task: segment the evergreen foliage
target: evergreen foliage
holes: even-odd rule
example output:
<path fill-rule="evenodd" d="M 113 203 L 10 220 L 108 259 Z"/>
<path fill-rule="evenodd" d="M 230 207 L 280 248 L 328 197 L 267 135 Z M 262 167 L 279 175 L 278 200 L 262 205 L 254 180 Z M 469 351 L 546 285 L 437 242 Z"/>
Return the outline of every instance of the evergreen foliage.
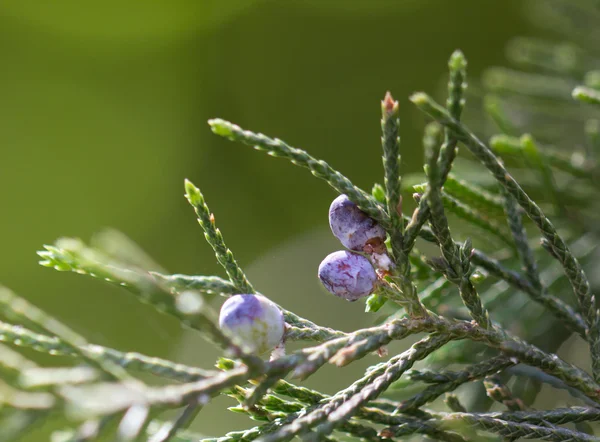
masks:
<path fill-rule="evenodd" d="M 409 98 L 429 119 L 423 135 L 426 177 L 402 176 L 399 105 L 388 92 L 381 104 L 383 183 L 368 193 L 325 162 L 281 140 L 244 129 L 220 118 L 208 121 L 213 133 L 303 167 L 345 196 L 387 231 L 385 250 L 393 265 L 378 271 L 377 290 L 366 299 L 366 314 L 377 312 L 375 326 L 347 333 L 316 324 L 279 306 L 286 322 L 284 341 L 301 341 L 305 346 L 287 354 L 277 347 L 268 361 L 248 350 L 232 332 L 218 328 L 212 298 L 258 293 L 226 244 L 201 191 L 187 180 L 184 192 L 224 273 L 223 277 L 159 273 L 148 269 L 149 258 L 138 252 L 128 255 L 65 237 L 39 251 L 42 266 L 88 275 L 121 286 L 143 301 L 200 333 L 224 352 L 214 367 L 192 367 L 138 353 L 127 353 L 94 344 L 7 289 L 0 289 L 0 338 L 4 343 L 0 348 L 0 440 L 18 440 L 35 426 L 65 414 L 73 426 L 54 433 L 52 441 L 118 440 L 123 441 L 287 441 L 297 436 L 307 441 L 406 439 L 457 441 L 537 439 L 563 441 L 596 441 L 591 423 L 600 420 L 600 319 L 594 295 L 598 289 L 588 275 L 597 269 L 599 170 L 600 64 L 581 38 L 591 21 L 581 20 L 582 13 L 600 19 L 600 4 L 594 0 L 531 1 L 532 17 L 576 40 L 565 44 L 517 38 L 508 46 L 509 59 L 524 71 L 492 67 L 484 76 L 485 97 L 467 92 L 467 58 L 459 50 L 450 55 L 446 106 L 420 91 Z M 387 343 L 419 334 L 419 339 L 404 351 L 373 365 L 351 385 L 330 396 L 301 385 L 302 381 L 328 363 L 341 367 L 376 353 L 384 356 Z M 259 422 L 256 427 L 207 440 L 186 430 L 205 404 L 219 394 L 233 399 L 231 410 Z M 572 403 L 554 409 L 538 410 L 531 407 L 542 387 L 567 391 Z M 73 363 L 60 368 L 41 368 L 14 350 L 15 346 L 72 359 Z M 569 363 L 555 353 L 571 335 L 586 341 L 590 359 Z M 472 129 L 461 120 L 473 98 L 475 110 L 480 97 L 490 120 Z M 160 415 L 172 409 L 180 410 L 177 419 L 164 422 Z M 160 383 L 144 383 L 138 375 L 149 373 L 161 379 Z M 415 210 L 408 210 L 414 197 Z"/>

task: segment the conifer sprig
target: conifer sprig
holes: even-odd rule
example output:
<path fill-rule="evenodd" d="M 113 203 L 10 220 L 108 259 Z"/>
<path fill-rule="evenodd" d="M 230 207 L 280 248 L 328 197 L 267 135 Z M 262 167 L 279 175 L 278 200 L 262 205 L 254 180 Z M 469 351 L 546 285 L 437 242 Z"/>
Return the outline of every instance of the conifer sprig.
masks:
<path fill-rule="evenodd" d="M 448 111 L 455 119 L 459 120 L 465 103 L 464 94 L 466 87 L 466 60 L 462 52 L 458 50 L 451 55 L 448 65 L 450 72 L 449 76 L 447 105 Z M 453 162 L 457 154 L 457 138 L 448 130 L 444 130 L 444 143 L 438 148 L 436 145 L 440 136 L 439 129 L 436 125 L 430 125 L 426 128 L 423 142 L 426 152 L 430 149 L 439 149 L 439 153 L 435 160 L 439 162 L 440 172 L 439 186 L 443 186 L 451 170 Z M 409 254 L 420 231 L 429 218 L 430 212 L 426 193 L 421 199 L 417 208 L 414 212 L 411 221 L 407 227 L 406 237 L 404 241 L 404 253 Z"/>
<path fill-rule="evenodd" d="M 255 291 L 242 270 L 237 263 L 231 251 L 226 245 L 220 230 L 216 227 L 214 215 L 207 206 L 203 195 L 197 187 L 192 184 L 188 179 L 185 183 L 186 198 L 194 209 L 198 217 L 198 221 L 204 231 L 206 240 L 211 246 L 215 252 L 217 260 L 223 267 L 229 277 L 232 284 L 238 293 L 255 293 Z"/>
<path fill-rule="evenodd" d="M 384 180 L 387 212 L 390 218 L 392 228 L 390 232 L 392 250 L 395 258 L 398 260 L 402 252 L 402 248 L 404 224 L 402 216 L 402 207 L 401 184 L 400 166 L 401 162 L 400 152 L 399 119 L 399 105 L 398 101 L 394 100 L 391 94 L 387 92 L 384 99 L 381 104 L 382 116 L 381 124 L 382 130 L 382 139 L 384 171 Z"/>
<path fill-rule="evenodd" d="M 470 264 L 472 249 L 470 240 L 466 241 L 462 246 L 458 246 L 452 238 L 445 213 L 441 193 L 442 182 L 444 178 L 442 169 L 444 162 L 438 164 L 442 151 L 434 144 L 429 152 L 428 171 L 427 169 L 429 179 L 427 197 L 432 229 L 440 246 L 441 252 L 447 266 L 447 279 L 459 286 L 459 291 L 462 299 L 474 320 L 484 328 L 489 328 L 491 324 L 487 310 L 483 306 L 481 300 L 474 286 L 470 280 Z"/>

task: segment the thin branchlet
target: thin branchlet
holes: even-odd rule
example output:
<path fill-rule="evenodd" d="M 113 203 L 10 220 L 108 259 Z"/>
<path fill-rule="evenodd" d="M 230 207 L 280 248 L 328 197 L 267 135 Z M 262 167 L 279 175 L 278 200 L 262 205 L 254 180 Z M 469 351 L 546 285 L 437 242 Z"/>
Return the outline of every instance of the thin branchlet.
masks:
<path fill-rule="evenodd" d="M 465 102 L 464 94 L 467 86 L 466 79 L 466 71 L 467 61 L 463 54 L 460 50 L 456 50 L 451 56 L 448 64 L 449 70 L 448 97 L 446 102 L 446 106 L 450 115 L 459 121 L 464 108 Z M 444 132 L 444 142 L 440 148 L 439 165 L 441 172 L 440 187 L 444 185 L 447 177 L 451 170 L 453 162 L 456 157 L 458 140 L 447 128 Z"/>
<path fill-rule="evenodd" d="M 467 413 L 457 413 L 448 415 L 441 419 L 442 423 L 442 428 L 460 428 L 466 424 L 489 432 L 496 433 L 505 437 L 510 438 L 542 439 L 560 441 L 597 441 L 598 438 L 579 432 L 547 424 L 543 425 L 539 425 L 522 422 L 519 423 L 483 416 L 472 415 Z"/>
<path fill-rule="evenodd" d="M 203 195 L 197 187 L 193 185 L 190 181 L 186 180 L 185 185 L 186 197 L 194 209 L 198 217 L 198 222 L 204 231 L 206 240 L 211 246 L 215 253 L 218 262 L 223 266 L 233 285 L 239 293 L 251 294 L 256 292 L 235 259 L 232 252 L 226 245 L 220 230 L 216 227 L 214 216 L 207 206 Z"/>
<path fill-rule="evenodd" d="M 435 378 L 436 382 L 414 396 L 401 402 L 397 409 L 398 412 L 404 412 L 417 409 L 428 403 L 433 401 L 445 393 L 453 391 L 462 384 L 483 378 L 501 371 L 516 364 L 517 360 L 512 360 L 504 356 L 499 356 L 467 367 L 463 370 L 457 372 L 439 373 L 435 373 Z M 422 374 L 410 373 L 409 378 L 416 380 L 423 380 Z"/>
<path fill-rule="evenodd" d="M 384 99 L 381 104 L 382 116 L 381 122 L 382 136 L 381 140 L 383 149 L 384 177 L 386 205 L 391 224 L 390 234 L 391 246 L 394 258 L 399 259 L 402 254 L 402 250 L 404 223 L 402 216 L 401 181 L 400 168 L 399 103 L 387 92 Z"/>
<path fill-rule="evenodd" d="M 570 306 L 560 299 L 547 293 L 546 289 L 542 284 L 533 252 L 529 244 L 527 236 L 522 220 L 521 214 L 522 210 L 511 195 L 504 191 L 505 197 L 505 208 L 507 219 L 518 254 L 525 271 L 525 275 L 531 288 L 525 291 L 531 296 L 533 300 L 539 303 L 545 307 L 564 323 L 577 332 L 584 335 L 581 325 L 581 318 Z"/>
<path fill-rule="evenodd" d="M 503 243 L 503 244 L 513 249 L 514 245 L 510 239 L 508 233 L 505 228 L 494 221 L 482 212 L 474 208 L 443 191 L 441 195 L 444 206 L 449 212 L 466 221 L 470 224 L 494 236 L 494 241 Z"/>
<path fill-rule="evenodd" d="M 103 346 L 91 344 L 87 344 L 80 347 L 80 351 L 103 360 L 109 361 L 128 370 L 150 373 L 157 376 L 176 381 L 185 382 L 202 379 L 214 375 L 216 372 L 173 362 L 165 359 L 145 355 L 135 352 L 123 352 Z M 31 331 L 24 327 L 0 322 L 0 341 L 9 342 L 14 345 L 53 355 L 77 357 L 78 353 L 73 351 L 72 347 L 66 344 L 59 337 L 39 334 Z"/>
<path fill-rule="evenodd" d="M 87 363 L 99 369 L 111 378 L 122 381 L 133 380 L 125 370 L 111 361 L 101 357 L 94 353 L 90 353 L 83 351 L 82 347 L 87 345 L 86 340 L 80 335 L 22 298 L 19 297 L 9 290 L 5 288 L 0 287 L 0 308 L 5 315 L 12 318 L 21 323 L 30 323 L 38 327 L 42 330 L 57 337 L 68 348 Z"/>
<path fill-rule="evenodd" d="M 216 276 L 206 276 L 177 274 L 169 275 L 152 271 L 148 272 L 142 269 L 115 267 L 115 263 L 99 251 L 87 246 L 78 240 L 68 239 L 62 239 L 54 246 L 45 245 L 45 250 L 37 253 L 42 257 L 41 265 L 53 268 L 60 271 L 70 271 L 91 276 L 125 288 L 159 310 L 183 320 L 181 313 L 175 307 L 176 298 L 184 292 L 191 290 L 205 296 L 217 294 L 224 296 L 229 296 L 239 292 L 231 282 Z M 327 327 L 323 327 L 290 311 L 280 307 L 286 321 L 291 326 L 299 327 L 306 330 L 313 340 L 325 340 L 345 335 L 345 333 Z"/>
<path fill-rule="evenodd" d="M 447 105 L 448 111 L 455 119 L 459 120 L 465 103 L 464 94 L 466 87 L 466 60 L 462 52 L 458 50 L 451 55 L 448 65 L 450 72 L 449 76 Z M 444 130 L 444 142 L 439 148 L 439 155 L 435 158 L 439 163 L 440 173 L 439 186 L 442 187 L 451 170 L 453 162 L 457 154 L 457 138 L 448 130 Z M 411 220 L 406 229 L 406 236 L 403 247 L 406 254 L 410 253 L 417 236 L 429 218 L 430 212 L 427 195 L 425 195 L 414 212 Z M 438 148 L 440 129 L 437 125 L 430 125 L 426 128 L 423 142 L 426 151 Z"/>
<path fill-rule="evenodd" d="M 335 427 L 346 421 L 352 413 L 370 400 L 374 399 L 386 389 L 418 360 L 423 358 L 436 349 L 444 345 L 450 338 L 442 337 L 426 338 L 420 341 L 404 353 L 392 359 L 378 368 L 371 371 L 364 377 L 356 382 L 346 389 L 339 392 L 335 395 L 323 406 L 318 406 L 308 414 L 297 419 L 272 434 L 261 438 L 261 442 L 287 441 L 299 434 L 308 432 L 312 428 L 324 422 L 315 432 L 316 437 L 323 437 L 331 433 Z"/>
<path fill-rule="evenodd" d="M 452 238 L 446 216 L 442 199 L 441 188 L 443 175 L 437 160 L 441 154 L 435 143 L 428 155 L 428 174 L 429 182 L 427 196 L 428 203 L 430 210 L 430 220 L 433 232 L 437 239 L 447 268 L 446 276 L 449 280 L 457 285 L 462 299 L 475 321 L 485 328 L 489 328 L 491 324 L 487 310 L 483 306 L 481 300 L 473 284 L 470 280 L 470 264 L 472 249 L 470 241 L 466 241 L 462 246 L 458 246 Z"/>

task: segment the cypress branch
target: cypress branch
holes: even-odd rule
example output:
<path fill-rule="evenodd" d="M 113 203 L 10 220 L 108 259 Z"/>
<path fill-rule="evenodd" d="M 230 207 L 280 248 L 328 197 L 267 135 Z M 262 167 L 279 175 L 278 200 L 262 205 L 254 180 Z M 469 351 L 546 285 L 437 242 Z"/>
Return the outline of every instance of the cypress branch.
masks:
<path fill-rule="evenodd" d="M 525 192 L 508 172 L 489 148 L 484 144 L 463 125 L 457 121 L 446 111 L 425 94 L 417 93 L 410 98 L 418 107 L 437 121 L 449 129 L 457 136 L 494 176 L 498 181 L 523 209 L 528 216 L 536 225 L 554 252 L 553 254 L 561 263 L 572 286 L 587 328 L 586 332 L 592 355 L 593 371 L 596 378 L 600 377 L 600 330 L 597 325 L 598 319 L 598 314 L 595 304 L 595 299 L 584 271 L 576 258 L 550 221 L 539 207 Z"/>
<path fill-rule="evenodd" d="M 198 188 L 193 185 L 190 181 L 186 180 L 185 183 L 186 197 L 194 209 L 198 217 L 198 221 L 205 233 L 205 238 L 215 252 L 218 262 L 223 266 L 233 285 L 239 293 L 251 294 L 256 292 L 237 263 L 231 251 L 226 245 L 220 230 L 216 227 L 214 216 L 206 205 L 204 197 Z"/>

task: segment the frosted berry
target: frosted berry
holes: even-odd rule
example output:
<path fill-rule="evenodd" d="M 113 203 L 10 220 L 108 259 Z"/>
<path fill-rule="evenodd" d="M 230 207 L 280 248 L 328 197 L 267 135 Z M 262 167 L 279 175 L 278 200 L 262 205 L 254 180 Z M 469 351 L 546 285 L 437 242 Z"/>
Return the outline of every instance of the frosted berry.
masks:
<path fill-rule="evenodd" d="M 373 266 L 369 260 L 363 256 L 359 254 L 347 251 L 337 251 L 327 256 L 321 263 L 318 270 L 318 275 L 321 281 L 327 290 L 333 294 L 349 301 L 355 301 L 372 293 L 376 287 L 377 279 L 377 275 Z"/>
<path fill-rule="evenodd" d="M 220 310 L 219 323 L 221 329 L 226 330 L 235 337 L 251 352 L 264 353 L 273 349 L 281 343 L 284 333 L 284 318 L 279 308 L 272 302 L 262 295 L 246 294 L 239 294 L 231 297 L 224 303 Z"/>
<path fill-rule="evenodd" d="M 329 221 L 332 232 L 340 241 L 344 246 L 352 250 L 362 251 L 367 244 L 374 241 L 383 242 L 386 237 L 385 230 L 374 220 L 358 208 L 356 204 L 349 200 L 346 195 L 341 195 L 332 202 L 329 211 Z"/>

